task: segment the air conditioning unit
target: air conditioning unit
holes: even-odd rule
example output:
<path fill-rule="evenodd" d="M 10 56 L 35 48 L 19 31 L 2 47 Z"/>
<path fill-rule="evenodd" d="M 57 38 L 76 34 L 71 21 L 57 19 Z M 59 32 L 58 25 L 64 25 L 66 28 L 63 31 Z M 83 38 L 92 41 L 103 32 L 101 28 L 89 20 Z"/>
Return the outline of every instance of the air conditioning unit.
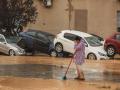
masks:
<path fill-rule="evenodd" d="M 46 8 L 47 7 L 51 7 L 52 5 L 52 0 L 43 0 L 43 2 Z"/>

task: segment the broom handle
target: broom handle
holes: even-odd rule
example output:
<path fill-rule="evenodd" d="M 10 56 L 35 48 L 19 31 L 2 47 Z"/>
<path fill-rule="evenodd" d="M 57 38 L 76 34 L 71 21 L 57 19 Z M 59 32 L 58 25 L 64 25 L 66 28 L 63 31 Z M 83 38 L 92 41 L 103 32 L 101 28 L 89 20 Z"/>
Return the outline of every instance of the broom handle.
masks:
<path fill-rule="evenodd" d="M 65 76 L 67 75 L 69 69 L 73 59 L 72 57 L 68 67 L 66 71 Z"/>

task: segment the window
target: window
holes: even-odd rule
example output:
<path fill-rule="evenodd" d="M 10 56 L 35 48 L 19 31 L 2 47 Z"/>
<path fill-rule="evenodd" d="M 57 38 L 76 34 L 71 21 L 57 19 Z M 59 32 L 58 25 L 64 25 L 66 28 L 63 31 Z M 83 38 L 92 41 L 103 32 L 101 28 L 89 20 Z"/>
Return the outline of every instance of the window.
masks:
<path fill-rule="evenodd" d="M 19 38 L 15 36 L 9 36 L 11 37 L 6 37 L 6 41 L 9 43 L 17 43 L 18 42 L 20 38 Z"/>
<path fill-rule="evenodd" d="M 64 36 L 64 38 L 74 41 L 77 35 L 72 34 L 68 33 L 65 33 Z"/>
<path fill-rule="evenodd" d="M 76 26 L 74 26 L 76 30 L 81 30 L 79 31 L 87 32 L 88 28 L 88 10 L 84 9 L 75 9 L 75 24 L 74 25 Z"/>
<path fill-rule="evenodd" d="M 120 35 L 116 35 L 116 39 L 119 40 L 120 40 Z"/>
<path fill-rule="evenodd" d="M 119 33 L 120 31 L 120 11 L 118 11 L 117 14 L 117 26 Z"/>
<path fill-rule="evenodd" d="M 99 41 L 96 37 L 92 36 L 89 36 L 91 37 L 85 37 L 86 40 L 90 46 L 102 46 L 102 43 L 100 41 L 100 39 Z"/>
<path fill-rule="evenodd" d="M 3 36 L 0 36 L 0 42 L 5 42 L 5 38 L 4 40 Z"/>
<path fill-rule="evenodd" d="M 46 43 L 48 42 L 47 36 L 46 38 L 43 34 L 39 33 L 37 34 L 37 38 Z"/>
<path fill-rule="evenodd" d="M 35 36 L 34 37 L 37 35 L 35 34 L 37 33 L 33 32 L 28 31 L 27 34 L 31 36 Z"/>

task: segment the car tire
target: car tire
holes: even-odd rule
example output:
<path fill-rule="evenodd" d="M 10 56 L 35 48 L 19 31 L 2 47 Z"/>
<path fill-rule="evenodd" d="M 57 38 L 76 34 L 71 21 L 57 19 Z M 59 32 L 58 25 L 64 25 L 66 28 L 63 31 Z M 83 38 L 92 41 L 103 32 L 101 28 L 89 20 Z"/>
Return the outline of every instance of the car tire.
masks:
<path fill-rule="evenodd" d="M 59 53 L 62 53 L 63 51 L 63 45 L 61 43 L 57 43 L 55 46 L 55 50 Z"/>
<path fill-rule="evenodd" d="M 10 51 L 9 49 L 9 56 L 16 56 L 15 51 L 11 49 Z"/>
<path fill-rule="evenodd" d="M 50 56 L 53 57 L 57 57 L 58 55 L 56 51 L 54 50 L 53 49 L 50 53 Z"/>
<path fill-rule="evenodd" d="M 108 46 L 106 50 L 107 52 L 108 57 L 114 57 L 116 53 L 115 54 L 116 50 L 114 46 Z"/>
<path fill-rule="evenodd" d="M 88 53 L 87 59 L 92 60 L 97 60 L 97 58 L 95 54 L 94 53 L 90 53 L 89 55 Z"/>

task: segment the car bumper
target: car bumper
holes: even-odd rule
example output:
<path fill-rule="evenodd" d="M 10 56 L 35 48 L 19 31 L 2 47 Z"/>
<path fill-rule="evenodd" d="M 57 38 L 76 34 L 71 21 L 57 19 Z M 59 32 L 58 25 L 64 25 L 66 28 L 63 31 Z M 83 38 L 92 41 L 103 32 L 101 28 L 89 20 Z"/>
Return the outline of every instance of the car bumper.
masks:
<path fill-rule="evenodd" d="M 107 56 L 100 56 L 100 55 L 96 58 L 99 60 L 108 60 L 111 59 Z"/>
<path fill-rule="evenodd" d="M 23 52 L 16 52 L 17 57 L 18 56 L 21 56 L 26 54 L 24 50 Z"/>

